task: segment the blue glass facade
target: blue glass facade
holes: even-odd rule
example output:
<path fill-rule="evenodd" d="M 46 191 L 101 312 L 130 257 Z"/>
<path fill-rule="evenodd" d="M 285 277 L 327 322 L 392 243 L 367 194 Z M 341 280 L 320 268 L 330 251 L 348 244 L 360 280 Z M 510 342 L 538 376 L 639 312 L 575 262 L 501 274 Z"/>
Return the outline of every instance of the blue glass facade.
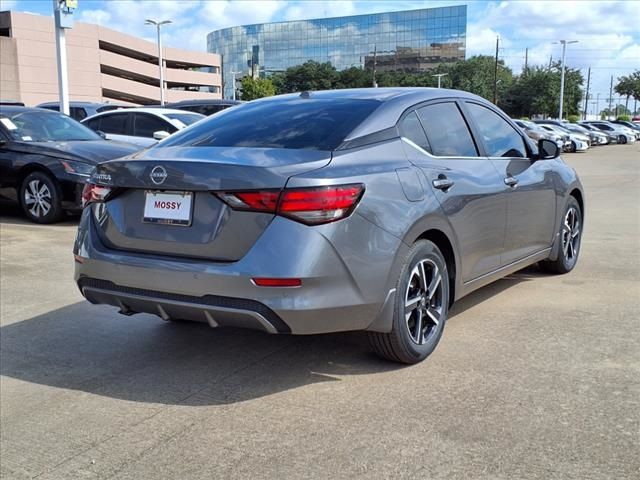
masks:
<path fill-rule="evenodd" d="M 233 27 L 210 32 L 207 37 L 207 48 L 209 52 L 223 54 L 224 96 L 228 98 L 232 95 L 233 72 L 237 72 L 237 78 L 250 74 L 264 76 L 312 60 L 331 63 L 340 70 L 352 67 L 372 68 L 376 49 L 376 69 L 384 70 L 424 71 L 442 62 L 451 62 L 465 58 L 466 36 L 466 5 L 320 19 L 257 24 Z"/>

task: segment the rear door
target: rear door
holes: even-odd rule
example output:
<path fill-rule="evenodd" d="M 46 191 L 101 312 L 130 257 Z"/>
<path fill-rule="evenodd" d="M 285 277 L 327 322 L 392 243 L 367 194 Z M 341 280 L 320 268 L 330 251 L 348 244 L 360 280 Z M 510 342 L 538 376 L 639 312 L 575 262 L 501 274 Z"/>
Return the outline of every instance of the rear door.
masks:
<path fill-rule="evenodd" d="M 132 143 L 140 145 L 136 140 L 132 133 L 133 133 L 132 120 L 132 114 L 124 112 L 113 112 L 104 114 L 97 118 L 100 120 L 98 125 L 96 127 L 101 131 L 105 133 L 108 139 Z M 88 125 L 92 128 L 92 121 L 90 121 Z"/>
<path fill-rule="evenodd" d="M 467 282 L 497 269 L 500 264 L 500 257 L 503 246 L 506 217 L 506 204 L 500 177 L 492 162 L 480 155 L 458 105 L 454 99 L 426 104 L 405 115 L 399 126 L 409 161 L 420 167 L 454 230 L 460 255 L 463 282 Z M 419 139 L 422 126 L 424 138 Z"/>
<path fill-rule="evenodd" d="M 552 161 L 534 161 L 522 135 L 498 112 L 485 105 L 471 101 L 465 101 L 464 105 L 473 127 L 477 133 L 476 137 L 483 143 L 484 150 L 500 174 L 500 187 L 505 195 L 507 206 L 507 226 L 505 236 L 505 243 L 501 263 L 507 265 L 550 247 L 553 238 L 556 218 L 556 195 Z"/>
<path fill-rule="evenodd" d="M 133 135 L 136 137 L 151 140 L 154 144 L 156 141 L 153 136 L 155 132 L 161 131 L 165 131 L 170 134 L 174 133 L 178 130 L 175 126 L 161 118 L 151 114 L 138 112 L 133 114 Z"/>

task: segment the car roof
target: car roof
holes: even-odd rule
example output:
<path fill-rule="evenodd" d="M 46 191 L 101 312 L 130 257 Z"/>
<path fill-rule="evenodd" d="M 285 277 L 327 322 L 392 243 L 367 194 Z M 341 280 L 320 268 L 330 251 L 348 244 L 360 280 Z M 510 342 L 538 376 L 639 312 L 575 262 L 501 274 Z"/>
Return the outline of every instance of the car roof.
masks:
<path fill-rule="evenodd" d="M 169 107 L 187 106 L 198 105 L 235 105 L 240 104 L 244 102 L 238 100 L 222 99 L 204 99 L 202 100 L 184 100 L 168 104 Z"/>
<path fill-rule="evenodd" d="M 68 105 L 75 107 L 92 106 L 96 106 L 98 107 L 107 105 L 112 106 L 121 107 L 118 104 L 106 103 L 83 101 L 70 101 Z M 37 107 L 59 106 L 60 102 L 54 101 L 50 102 L 46 102 L 38 104 Z"/>
<path fill-rule="evenodd" d="M 195 112 L 191 112 L 183 110 L 177 109 L 162 108 L 144 107 L 135 107 L 118 110 L 111 110 L 103 112 L 100 112 L 92 116 L 86 118 L 81 121 L 84 122 L 91 119 L 108 115 L 123 113 L 147 113 L 162 117 L 167 114 L 194 115 L 202 115 Z"/>
<path fill-rule="evenodd" d="M 13 105 L 0 105 L 0 113 L 4 113 L 13 114 L 25 112 L 35 112 L 45 114 L 55 114 L 60 112 L 58 112 L 41 108 L 33 107 L 29 107 Z"/>

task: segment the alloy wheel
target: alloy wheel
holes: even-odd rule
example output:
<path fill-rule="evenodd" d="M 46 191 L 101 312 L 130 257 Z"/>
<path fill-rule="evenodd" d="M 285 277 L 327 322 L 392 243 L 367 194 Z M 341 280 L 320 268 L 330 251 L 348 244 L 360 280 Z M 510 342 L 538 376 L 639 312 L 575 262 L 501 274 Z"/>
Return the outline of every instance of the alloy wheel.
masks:
<path fill-rule="evenodd" d="M 45 217 L 51 209 L 52 205 L 52 196 L 51 191 L 48 185 L 40 180 L 35 179 L 30 181 L 24 191 L 24 201 L 30 214 L 37 218 Z"/>
<path fill-rule="evenodd" d="M 570 262 L 574 262 L 577 258 L 580 238 L 580 221 L 579 214 L 576 208 L 572 206 L 567 211 L 564 218 L 564 223 L 562 233 L 562 245 L 565 258 Z"/>
<path fill-rule="evenodd" d="M 411 272 L 405 295 L 405 319 L 410 336 L 413 342 L 419 345 L 425 344 L 437 330 L 443 318 L 443 289 L 441 272 L 433 261 L 426 259 L 418 262 Z"/>

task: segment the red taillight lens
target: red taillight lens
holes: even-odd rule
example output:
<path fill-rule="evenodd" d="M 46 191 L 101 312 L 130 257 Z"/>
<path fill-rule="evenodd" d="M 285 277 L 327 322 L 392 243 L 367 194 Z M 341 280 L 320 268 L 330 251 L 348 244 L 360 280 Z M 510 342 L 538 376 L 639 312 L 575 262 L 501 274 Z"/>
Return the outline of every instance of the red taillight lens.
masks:
<path fill-rule="evenodd" d="M 104 202 L 111 193 L 113 189 L 109 187 L 98 185 L 91 183 L 86 183 L 83 189 L 82 196 L 82 201 L 83 207 L 91 203 L 95 203 Z"/>
<path fill-rule="evenodd" d="M 233 209 L 275 213 L 309 225 L 315 225 L 337 221 L 350 215 L 364 192 L 364 185 L 360 184 L 286 189 L 281 192 L 276 190 L 269 190 L 220 193 L 216 194 Z"/>
<path fill-rule="evenodd" d="M 302 280 L 298 278 L 253 278 L 252 281 L 256 286 L 265 287 L 300 287 L 302 284 Z"/>
<path fill-rule="evenodd" d="M 278 209 L 278 213 L 284 216 L 290 217 L 306 224 L 319 224 L 332 222 L 349 216 L 359 200 L 364 189 L 363 184 L 332 186 L 297 189 L 287 189 L 282 194 Z"/>
<path fill-rule="evenodd" d="M 265 190 L 261 191 L 253 191 L 226 193 L 222 193 L 218 195 L 219 197 L 233 208 L 237 210 L 246 210 L 275 213 L 280 193 L 280 190 Z"/>

